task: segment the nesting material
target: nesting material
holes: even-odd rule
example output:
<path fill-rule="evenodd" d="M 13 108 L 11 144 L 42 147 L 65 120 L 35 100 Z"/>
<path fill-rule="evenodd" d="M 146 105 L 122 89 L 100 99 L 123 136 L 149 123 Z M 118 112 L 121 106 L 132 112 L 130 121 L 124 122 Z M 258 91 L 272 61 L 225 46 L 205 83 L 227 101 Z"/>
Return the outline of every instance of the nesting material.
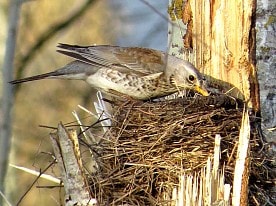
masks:
<path fill-rule="evenodd" d="M 100 205 L 108 204 L 113 205 L 173 205 L 171 198 L 174 189 L 179 183 L 179 177 L 184 174 L 194 174 L 200 171 L 209 157 L 213 158 L 215 134 L 219 134 L 221 138 L 221 167 L 225 165 L 225 182 L 232 185 L 235 157 L 242 116 L 243 105 L 234 99 L 226 96 L 215 96 L 209 97 L 183 98 L 158 102 L 125 102 L 113 104 L 114 112 L 111 129 L 107 132 L 100 142 L 89 146 L 97 163 L 97 170 L 88 176 L 93 196 L 99 201 Z M 262 158 L 265 154 L 262 152 L 255 156 L 261 147 L 256 131 L 253 127 L 251 137 L 252 158 L 251 165 L 252 177 L 256 179 L 260 178 L 260 171 L 269 170 Z M 255 190 L 253 195 L 261 205 L 267 196 L 262 189 L 263 200 L 259 198 Z M 271 177 L 272 173 L 265 172 L 270 175 L 261 179 L 266 183 Z M 254 186 L 253 189 L 259 188 Z"/>

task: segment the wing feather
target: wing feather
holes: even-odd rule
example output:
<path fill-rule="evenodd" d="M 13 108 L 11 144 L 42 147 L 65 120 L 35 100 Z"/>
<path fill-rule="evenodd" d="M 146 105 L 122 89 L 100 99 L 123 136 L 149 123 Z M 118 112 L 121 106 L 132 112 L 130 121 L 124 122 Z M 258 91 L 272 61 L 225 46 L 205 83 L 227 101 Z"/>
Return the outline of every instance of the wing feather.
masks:
<path fill-rule="evenodd" d="M 129 47 L 105 46 L 91 46 L 83 47 L 74 45 L 62 44 L 57 45 L 61 49 L 57 50 L 57 51 L 63 54 L 67 55 L 76 59 L 100 68 L 112 68 L 116 67 L 116 69 L 126 72 L 130 72 L 135 73 L 138 75 L 147 75 L 156 73 L 163 72 L 165 68 L 166 55 L 163 52 L 147 48 Z"/>

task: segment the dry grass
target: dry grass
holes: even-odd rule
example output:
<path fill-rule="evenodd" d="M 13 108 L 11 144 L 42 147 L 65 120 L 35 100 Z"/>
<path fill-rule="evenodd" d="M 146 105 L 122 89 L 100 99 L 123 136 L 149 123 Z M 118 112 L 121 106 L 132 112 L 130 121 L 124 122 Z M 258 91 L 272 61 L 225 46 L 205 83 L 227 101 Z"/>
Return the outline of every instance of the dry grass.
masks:
<path fill-rule="evenodd" d="M 97 198 L 100 204 L 121 205 L 125 204 L 134 205 L 173 205 L 172 197 L 173 191 L 179 184 L 179 177 L 184 174 L 194 174 L 200 171 L 206 163 L 208 157 L 213 158 L 215 134 L 219 134 L 221 138 L 221 161 L 220 168 L 224 166 L 225 183 L 232 185 L 236 151 L 242 115 L 242 105 L 235 100 L 225 96 L 186 98 L 159 102 L 133 102 L 112 104 L 115 112 L 112 120 L 113 124 L 111 128 L 99 142 L 89 146 L 98 165 L 94 172 L 88 175 L 93 197 Z M 265 154 L 264 150 L 260 151 L 262 145 L 254 126 L 257 119 L 252 117 L 252 129 L 250 145 L 251 151 L 250 195 L 249 199 L 251 204 L 260 205 L 274 201 L 272 191 L 274 174 L 271 162 L 273 160 Z"/>

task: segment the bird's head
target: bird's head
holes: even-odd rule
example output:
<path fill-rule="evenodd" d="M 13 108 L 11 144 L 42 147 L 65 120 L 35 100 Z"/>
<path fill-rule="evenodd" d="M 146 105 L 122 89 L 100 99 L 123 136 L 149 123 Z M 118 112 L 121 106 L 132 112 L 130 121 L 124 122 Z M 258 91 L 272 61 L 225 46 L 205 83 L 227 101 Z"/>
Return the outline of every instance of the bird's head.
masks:
<path fill-rule="evenodd" d="M 176 86 L 179 90 L 184 89 L 191 89 L 203 95 L 203 96 L 207 96 L 209 95 L 204 85 L 204 80 L 201 74 L 190 62 L 171 56 L 168 59 L 167 67 L 165 71 L 166 76 L 171 83 Z"/>

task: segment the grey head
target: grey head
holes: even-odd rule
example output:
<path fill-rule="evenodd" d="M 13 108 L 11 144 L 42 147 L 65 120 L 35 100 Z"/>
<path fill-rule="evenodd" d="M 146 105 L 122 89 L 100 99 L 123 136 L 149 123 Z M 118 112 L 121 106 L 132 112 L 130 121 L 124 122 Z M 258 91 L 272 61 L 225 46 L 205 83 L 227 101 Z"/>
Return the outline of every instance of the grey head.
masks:
<path fill-rule="evenodd" d="M 180 89 L 192 89 L 205 96 L 209 95 L 204 85 L 204 81 L 203 77 L 200 72 L 196 69 L 194 65 L 189 62 L 173 56 L 169 55 L 168 54 L 167 68 L 166 66 L 165 72 L 166 78 L 173 84 Z"/>

